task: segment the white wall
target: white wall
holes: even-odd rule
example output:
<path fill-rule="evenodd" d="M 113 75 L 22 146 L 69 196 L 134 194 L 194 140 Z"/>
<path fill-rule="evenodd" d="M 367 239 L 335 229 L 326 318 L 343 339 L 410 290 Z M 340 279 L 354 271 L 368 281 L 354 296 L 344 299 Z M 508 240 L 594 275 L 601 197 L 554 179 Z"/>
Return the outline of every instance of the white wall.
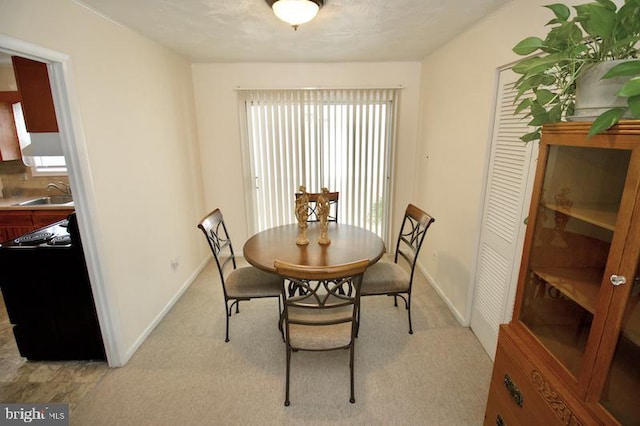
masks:
<path fill-rule="evenodd" d="M 430 231 L 421 259 L 421 264 L 431 280 L 457 316 L 464 324 L 468 325 L 483 200 L 489 141 L 492 125 L 498 69 L 519 59 L 510 49 L 523 38 L 535 35 L 544 37 L 546 23 L 553 18 L 552 12 L 542 6 L 549 3 L 543 0 L 516 0 L 482 21 L 425 59 L 422 63 L 420 129 L 419 179 L 417 199 L 420 204 L 433 206 L 432 213 L 436 220 Z"/>
<path fill-rule="evenodd" d="M 80 137 L 78 149 L 90 172 L 83 187 L 74 190 L 89 192 L 86 210 L 78 214 L 93 225 L 104 285 L 106 315 L 112 317 L 119 362 L 125 362 L 208 255 L 207 247 L 194 225 L 207 211 L 219 206 L 225 214 L 236 245 L 240 246 L 248 236 L 243 193 L 236 87 L 349 87 L 402 85 L 396 166 L 393 233 L 408 201 L 419 205 L 437 218 L 427 238 L 420 263 L 462 322 L 470 306 L 487 150 L 493 104 L 496 68 L 516 59 L 510 48 L 525 35 L 542 34 L 551 15 L 541 8 L 543 0 L 516 0 L 419 63 L 255 64 L 195 64 L 191 68 L 185 60 L 132 32 L 100 17 L 69 0 L 1 0 L 0 5 L 0 33 L 69 55 L 68 67 L 71 72 Z M 170 268 L 171 260 L 178 257 L 181 265 L 175 273 Z"/>
<path fill-rule="evenodd" d="M 274 88 L 402 86 L 398 124 L 396 164 L 395 187 L 393 232 L 394 236 L 407 203 L 414 202 L 415 158 L 418 124 L 417 120 L 419 92 L 420 63 L 309 63 L 283 64 L 271 63 L 239 64 L 193 64 L 195 96 L 199 127 L 199 135 L 207 210 L 219 207 L 224 214 L 235 245 L 240 247 L 249 236 L 246 220 L 246 212 L 242 178 L 242 164 L 236 88 Z"/>
<path fill-rule="evenodd" d="M 76 193 L 84 192 L 88 201 L 84 211 L 78 206 L 79 220 L 91 223 L 103 285 L 100 316 L 103 327 L 109 318 L 115 352 L 111 354 L 113 364 L 125 363 L 167 307 L 187 284 L 208 255 L 206 245 L 196 226 L 203 208 L 203 192 L 198 150 L 190 64 L 181 57 L 69 0 L 3 0 L 0 4 L 0 32 L 11 37 L 68 55 L 67 68 L 73 90 L 71 102 L 77 107 L 74 124 L 78 131 L 77 153 L 90 172 L 85 178 L 83 188 L 73 188 Z M 176 257 L 181 264 L 174 273 L 169 264 Z"/>

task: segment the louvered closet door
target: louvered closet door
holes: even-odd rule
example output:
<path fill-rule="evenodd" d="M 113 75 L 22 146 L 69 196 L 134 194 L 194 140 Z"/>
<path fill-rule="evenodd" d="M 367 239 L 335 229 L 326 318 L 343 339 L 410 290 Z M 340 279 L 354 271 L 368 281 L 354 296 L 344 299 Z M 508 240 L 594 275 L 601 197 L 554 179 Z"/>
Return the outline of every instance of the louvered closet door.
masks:
<path fill-rule="evenodd" d="M 515 108 L 514 102 L 515 92 L 513 86 L 518 76 L 509 69 L 501 70 L 498 92 L 489 168 L 488 170 L 480 241 L 477 254 L 474 295 L 471 318 L 471 327 L 492 360 L 495 354 L 499 324 L 510 321 L 512 314 L 525 230 L 524 220 L 528 214 L 535 164 L 531 157 L 537 154 L 537 142 L 525 144 L 518 137 L 528 132 L 527 120 L 513 115 Z"/>

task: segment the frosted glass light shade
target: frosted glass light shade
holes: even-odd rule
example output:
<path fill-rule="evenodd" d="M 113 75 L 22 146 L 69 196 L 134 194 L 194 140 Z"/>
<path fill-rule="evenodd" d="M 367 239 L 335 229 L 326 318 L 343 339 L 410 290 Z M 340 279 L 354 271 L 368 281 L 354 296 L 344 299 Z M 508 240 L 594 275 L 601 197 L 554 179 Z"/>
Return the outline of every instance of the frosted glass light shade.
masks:
<path fill-rule="evenodd" d="M 272 6 L 274 13 L 278 18 L 296 28 L 300 25 L 311 21 L 316 15 L 318 13 L 319 7 L 314 1 L 308 0 L 277 0 Z"/>

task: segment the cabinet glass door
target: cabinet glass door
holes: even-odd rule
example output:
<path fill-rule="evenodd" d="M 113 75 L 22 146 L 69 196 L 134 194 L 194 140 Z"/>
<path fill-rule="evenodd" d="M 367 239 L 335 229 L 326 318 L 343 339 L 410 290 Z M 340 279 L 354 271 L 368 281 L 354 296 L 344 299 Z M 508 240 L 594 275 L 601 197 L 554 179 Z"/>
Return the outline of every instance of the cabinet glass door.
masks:
<path fill-rule="evenodd" d="M 632 285 L 631 293 L 626 305 L 620 331 L 613 358 L 601 396 L 601 404 L 623 425 L 637 424 L 640 420 L 640 306 L 640 266 L 636 271 L 636 277 L 632 282 L 628 282 L 624 285 Z"/>
<path fill-rule="evenodd" d="M 554 145 L 549 147 L 545 172 L 535 223 L 528 222 L 534 228 L 526 273 L 524 291 L 519 318 L 548 350 L 576 377 L 580 370 L 596 309 L 601 284 L 610 286 L 608 277 L 603 276 L 608 259 L 631 155 L 629 150 L 593 148 Z"/>

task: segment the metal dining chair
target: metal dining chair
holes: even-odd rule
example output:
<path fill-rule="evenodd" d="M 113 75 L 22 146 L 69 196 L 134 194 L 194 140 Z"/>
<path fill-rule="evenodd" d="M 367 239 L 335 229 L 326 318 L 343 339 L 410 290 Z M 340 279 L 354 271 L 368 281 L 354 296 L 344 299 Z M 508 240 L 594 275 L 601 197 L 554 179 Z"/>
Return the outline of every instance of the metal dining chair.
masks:
<path fill-rule="evenodd" d="M 276 260 L 274 264 L 277 272 L 291 284 L 303 290 L 296 295 L 288 292 L 284 284 L 282 288 L 284 303 L 283 315 L 286 350 L 286 379 L 285 406 L 289 406 L 290 372 L 291 356 L 293 351 L 325 351 L 343 349 L 350 349 L 350 402 L 354 404 L 354 353 L 360 297 L 360 287 L 363 274 L 370 262 L 366 259 L 347 264 L 328 267 L 312 267 L 293 264 Z"/>
<path fill-rule="evenodd" d="M 428 229 L 435 219 L 425 212 L 410 203 L 406 209 L 396 245 L 394 262 L 379 261 L 367 269 L 363 278 L 361 296 L 372 296 L 385 295 L 394 297 L 394 306 L 397 306 L 397 297 L 402 298 L 408 312 L 409 334 L 413 334 L 411 314 L 411 302 L 412 288 L 417 259 Z M 409 272 L 397 262 L 401 258 L 408 264 Z"/>
<path fill-rule="evenodd" d="M 233 248 L 222 214 L 219 209 L 215 209 L 201 220 L 198 226 L 204 234 L 214 257 L 220 277 L 224 296 L 226 319 L 225 342 L 229 342 L 229 319 L 235 304 L 236 314 L 239 313 L 239 302 L 257 298 L 277 297 L 278 301 L 279 313 L 281 309 L 280 298 L 282 290 L 282 278 L 275 274 L 266 272 L 252 266 L 238 267 Z"/>
<path fill-rule="evenodd" d="M 329 203 L 329 209 L 328 222 L 338 222 L 338 210 L 339 192 L 329 192 L 325 195 Z M 318 216 L 317 205 L 318 198 L 322 193 L 308 193 L 309 197 L 309 214 L 307 222 L 319 222 L 320 220 Z M 296 200 L 302 195 L 299 192 L 295 194 Z"/>

